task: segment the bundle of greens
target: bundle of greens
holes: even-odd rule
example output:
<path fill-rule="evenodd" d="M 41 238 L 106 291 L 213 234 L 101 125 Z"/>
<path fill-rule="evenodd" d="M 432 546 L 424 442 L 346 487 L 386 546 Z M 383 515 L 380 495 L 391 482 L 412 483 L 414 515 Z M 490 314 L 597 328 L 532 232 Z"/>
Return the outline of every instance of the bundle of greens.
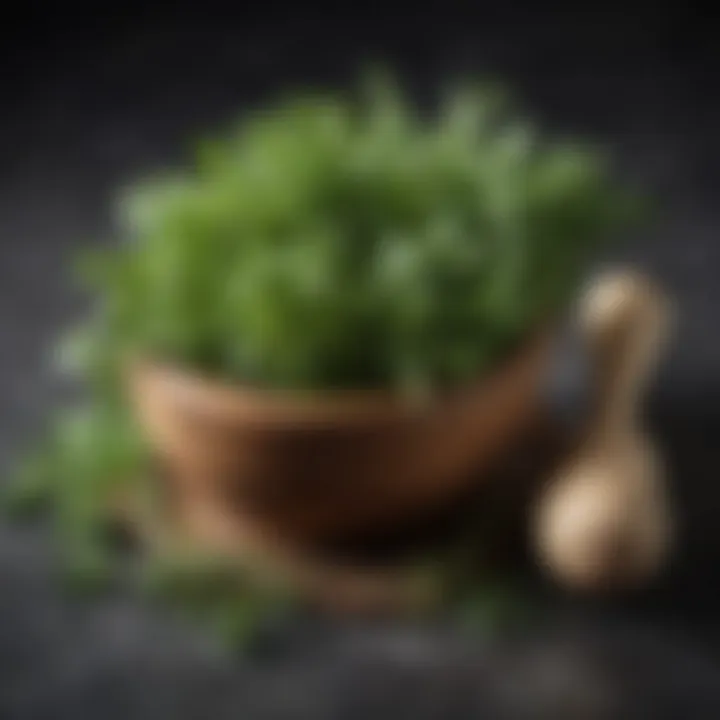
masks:
<path fill-rule="evenodd" d="M 124 244 L 94 259 L 92 279 L 102 302 L 102 318 L 89 331 L 103 344 L 112 343 L 114 352 L 132 348 L 232 381 L 264 386 L 327 390 L 339 387 L 429 387 L 458 383 L 482 372 L 534 326 L 562 307 L 573 291 L 588 254 L 607 233 L 625 207 L 599 155 L 575 144 L 541 141 L 526 122 L 516 121 L 490 93 L 463 91 L 453 96 L 433 120 L 412 111 L 396 92 L 381 88 L 362 104 L 330 96 L 295 100 L 243 123 L 238 131 L 204 146 L 188 171 L 140 185 L 122 203 Z"/>

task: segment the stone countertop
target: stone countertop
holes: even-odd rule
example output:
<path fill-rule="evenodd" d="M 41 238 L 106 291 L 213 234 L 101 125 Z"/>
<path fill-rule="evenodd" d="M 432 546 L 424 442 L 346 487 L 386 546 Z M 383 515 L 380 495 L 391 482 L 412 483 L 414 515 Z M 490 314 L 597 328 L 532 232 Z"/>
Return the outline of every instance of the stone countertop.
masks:
<path fill-rule="evenodd" d="M 233 24 L 191 7 L 170 17 L 148 12 L 115 25 L 96 17 L 76 24 L 51 13 L 21 28 L 1 57 L 18 82 L 4 90 L 0 143 L 0 458 L 5 469 L 62 394 L 45 367 L 48 345 L 57 331 L 83 307 L 59 270 L 71 251 L 109 231 L 109 199 L 117 187 L 143 171 L 178 159 L 191 133 L 255 104 L 289 83 L 346 83 L 363 56 L 384 57 L 402 70 L 420 93 L 445 74 L 489 71 L 509 79 L 549 128 L 579 132 L 610 144 L 624 172 L 648 185 L 659 199 L 660 222 L 609 260 L 629 260 L 654 273 L 677 297 L 681 312 L 680 333 L 652 401 L 652 418 L 671 465 L 674 490 L 683 519 L 683 547 L 665 585 L 621 606 L 587 607 L 558 599 L 544 624 L 511 638 L 470 637 L 447 628 L 372 627 L 324 621 L 279 631 L 256 657 L 233 661 L 196 634 L 123 594 L 85 604 L 63 598 L 51 573 L 52 540 L 45 531 L 0 527 L 0 717 L 15 720 L 50 718 L 376 718 L 404 716 L 416 718 L 714 718 L 720 716 L 720 581 L 720 482 L 720 334 L 714 333 L 720 296 L 720 210 L 717 203 L 720 111 L 706 28 L 688 26 L 685 12 L 593 11 L 552 15 L 517 9 L 488 18 L 417 11 L 411 16 L 317 15 L 309 10 L 270 19 L 257 10 Z M 572 393 L 573 357 L 558 358 L 559 395 Z"/>

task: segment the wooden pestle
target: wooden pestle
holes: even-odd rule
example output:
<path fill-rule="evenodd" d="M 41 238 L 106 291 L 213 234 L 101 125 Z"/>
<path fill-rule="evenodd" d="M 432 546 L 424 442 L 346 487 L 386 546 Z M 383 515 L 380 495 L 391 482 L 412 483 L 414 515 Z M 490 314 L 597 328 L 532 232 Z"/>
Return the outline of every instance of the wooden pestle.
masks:
<path fill-rule="evenodd" d="M 560 582 L 574 588 L 592 591 L 630 588 L 650 579 L 661 568 L 668 555 L 673 534 L 673 524 L 659 456 L 643 430 L 640 416 L 643 394 L 670 328 L 670 303 L 650 280 L 631 271 L 619 271 L 599 277 L 581 300 L 578 319 L 594 365 L 594 401 L 588 426 L 578 451 L 541 494 L 535 509 L 533 532 L 539 563 Z"/>

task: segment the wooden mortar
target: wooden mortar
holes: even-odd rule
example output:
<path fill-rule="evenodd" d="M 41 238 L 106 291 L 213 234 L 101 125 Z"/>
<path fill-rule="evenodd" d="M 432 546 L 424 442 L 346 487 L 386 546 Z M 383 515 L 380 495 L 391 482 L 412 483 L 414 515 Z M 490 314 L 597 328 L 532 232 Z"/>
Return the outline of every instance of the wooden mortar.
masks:
<path fill-rule="evenodd" d="M 321 544 L 352 535 L 371 536 L 449 502 L 483 480 L 483 473 L 536 419 L 540 404 L 540 383 L 549 358 L 550 334 L 545 332 L 532 338 L 499 368 L 472 385 L 418 405 L 383 392 L 346 392 L 323 395 L 263 391 L 226 385 L 153 362 L 135 362 L 129 374 L 130 397 L 150 445 L 166 469 L 168 494 L 175 519 L 194 537 L 220 547 L 243 546 L 249 531 L 298 547 Z"/>

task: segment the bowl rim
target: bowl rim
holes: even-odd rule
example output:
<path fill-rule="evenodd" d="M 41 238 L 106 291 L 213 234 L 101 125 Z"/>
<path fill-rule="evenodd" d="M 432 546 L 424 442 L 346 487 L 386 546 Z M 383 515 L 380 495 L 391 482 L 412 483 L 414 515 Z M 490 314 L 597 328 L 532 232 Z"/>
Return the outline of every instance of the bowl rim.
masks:
<path fill-rule="evenodd" d="M 509 355 L 474 380 L 451 389 L 430 393 L 426 396 L 417 397 L 383 389 L 294 390 L 254 387 L 250 385 L 236 384 L 171 363 L 136 354 L 127 361 L 125 374 L 133 396 L 162 392 L 165 398 L 171 397 L 174 404 L 196 413 L 233 422 L 306 425 L 318 423 L 343 425 L 357 422 L 400 421 L 435 411 L 460 395 L 481 393 L 501 380 L 510 380 L 518 375 L 527 365 L 537 365 L 546 354 L 553 334 L 546 326 L 528 334 Z"/>

